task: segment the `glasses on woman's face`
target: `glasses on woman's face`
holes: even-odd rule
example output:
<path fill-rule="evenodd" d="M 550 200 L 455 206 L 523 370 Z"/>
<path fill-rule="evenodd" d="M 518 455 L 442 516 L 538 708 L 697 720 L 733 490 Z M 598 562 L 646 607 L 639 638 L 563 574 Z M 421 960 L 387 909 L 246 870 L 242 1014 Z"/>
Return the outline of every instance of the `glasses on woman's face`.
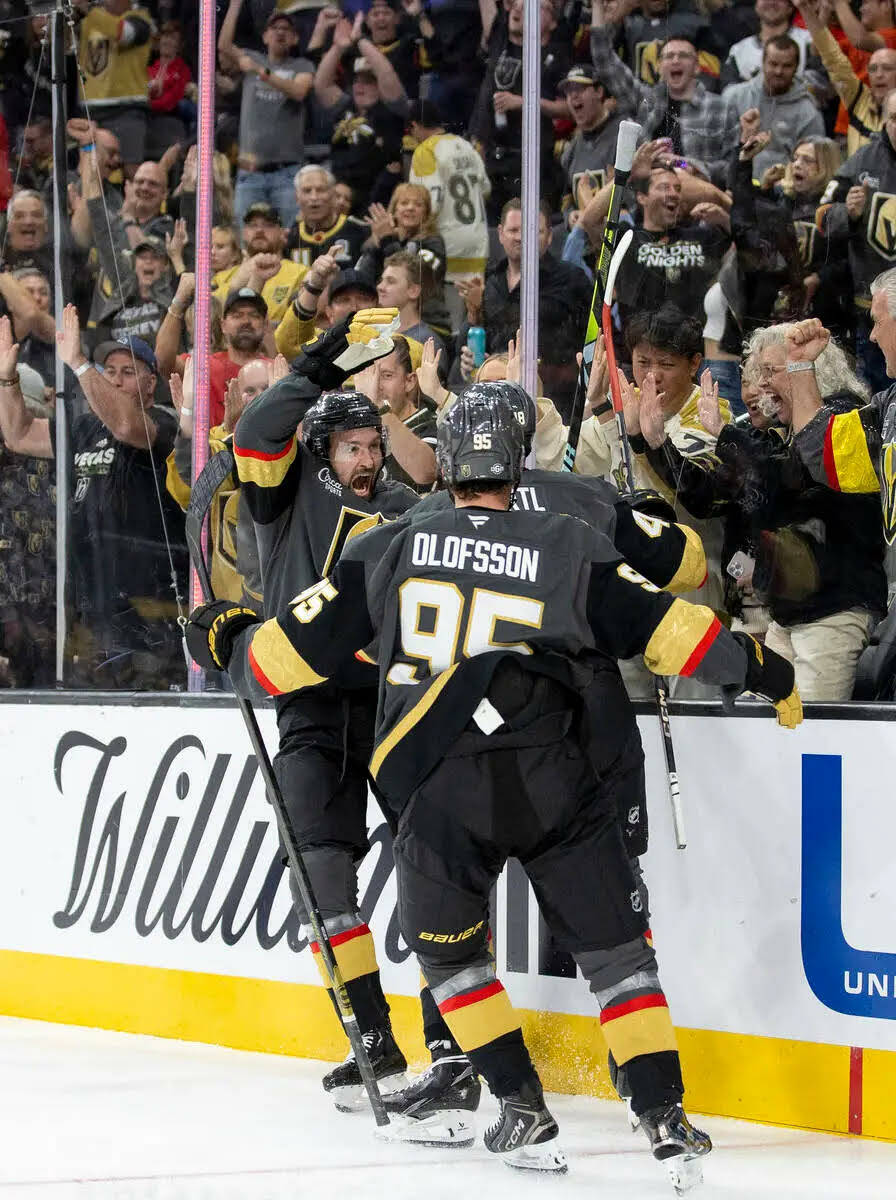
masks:
<path fill-rule="evenodd" d="M 785 364 L 774 365 L 762 364 L 757 369 L 757 382 L 760 384 L 767 384 L 771 382 L 775 375 L 785 370 Z"/>
<path fill-rule="evenodd" d="M 797 153 L 792 154 L 791 163 L 795 165 L 799 163 L 815 170 L 817 166 L 815 155 L 810 153 Z"/>

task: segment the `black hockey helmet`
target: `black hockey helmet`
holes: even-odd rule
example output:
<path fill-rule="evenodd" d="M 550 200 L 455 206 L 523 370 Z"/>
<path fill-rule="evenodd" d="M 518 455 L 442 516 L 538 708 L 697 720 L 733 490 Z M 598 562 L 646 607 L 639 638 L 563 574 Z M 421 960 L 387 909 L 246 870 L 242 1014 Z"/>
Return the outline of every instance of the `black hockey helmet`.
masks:
<path fill-rule="evenodd" d="M 495 397 L 500 397 L 509 404 L 522 428 L 524 435 L 524 449 L 526 454 L 530 453 L 537 417 L 537 408 L 532 398 L 520 383 L 507 380 L 503 381 L 484 382 L 472 384 L 462 395 L 474 395 L 485 400 L 490 400 Z"/>
<path fill-rule="evenodd" d="M 521 477 L 524 454 L 524 437 L 523 428 L 513 409 L 504 397 L 490 394 L 486 397 L 479 395 L 479 384 L 466 390 L 438 425 L 437 456 L 442 477 L 448 486 L 487 481 L 517 485 Z"/>
<path fill-rule="evenodd" d="M 375 428 L 380 432 L 384 457 L 387 452 L 382 426 L 382 417 L 368 397 L 361 392 L 344 390 L 324 392 L 306 412 L 302 425 L 302 441 L 312 454 L 325 460 L 330 460 L 330 436 L 335 433 L 358 429 Z"/>

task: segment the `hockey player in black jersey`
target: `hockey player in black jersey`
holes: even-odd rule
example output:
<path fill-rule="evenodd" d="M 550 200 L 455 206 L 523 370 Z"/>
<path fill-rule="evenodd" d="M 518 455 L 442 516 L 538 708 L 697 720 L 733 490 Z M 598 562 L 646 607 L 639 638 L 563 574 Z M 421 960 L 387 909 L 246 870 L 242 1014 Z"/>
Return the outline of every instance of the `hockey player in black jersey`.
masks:
<path fill-rule="evenodd" d="M 384 454 L 381 417 L 365 395 L 337 390 L 352 372 L 392 351 L 393 343 L 384 331 L 392 311 L 363 310 L 311 343 L 293 364 L 292 373 L 258 397 L 242 416 L 233 435 L 236 463 L 258 543 L 266 612 L 274 614 L 333 567 L 353 526 L 361 520 L 396 518 L 416 501 L 414 491 L 381 477 Z M 252 665 L 266 690 L 279 692 L 276 704 L 280 746 L 274 765 L 359 1023 L 384 1091 L 406 1084 L 404 1057 L 393 1038 L 371 933 L 358 912 L 356 867 L 368 849 L 367 822 L 368 771 L 376 706 L 376 672 L 368 663 L 349 661 L 337 680 L 295 695 L 278 686 L 277 672 L 253 658 Z M 351 1110 L 364 1094 L 353 1055 L 325 1077 L 324 1086 L 340 1109 Z M 296 888 L 292 888 L 299 915 L 307 925 Z"/>
<path fill-rule="evenodd" d="M 379 662 L 379 699 L 371 774 L 399 821 L 395 847 L 400 925 L 407 943 L 416 952 L 443 1017 L 500 1102 L 500 1117 L 485 1135 L 486 1146 L 514 1167 L 561 1171 L 567 1164 L 515 1015 L 486 948 L 489 889 L 510 855 L 522 861 L 549 924 L 590 982 L 593 951 L 619 946 L 616 978 L 595 988 L 605 1040 L 630 1077 L 633 1104 L 657 1159 L 666 1163 L 678 1188 L 697 1181 L 697 1159 L 711 1149 L 709 1139 L 691 1126 L 681 1107 L 683 1089 L 675 1037 L 613 806 L 581 747 L 582 695 L 593 672 L 595 654 L 627 658 L 639 651 L 657 674 L 687 673 L 719 686 L 730 700 L 746 689 L 769 698 L 786 727 L 802 720 L 791 664 L 744 635 L 730 635 L 710 610 L 667 596 L 624 561 L 606 537 L 568 515 L 508 512 L 522 469 L 523 431 L 506 402 L 461 401 L 439 427 L 440 466 L 456 506 L 421 522 L 402 521 L 372 529 L 349 543 L 334 571 L 268 622 L 222 603 L 204 606 L 192 616 L 187 638 L 197 661 L 229 670 L 239 691 L 291 692 L 331 677 L 365 646 Z"/>

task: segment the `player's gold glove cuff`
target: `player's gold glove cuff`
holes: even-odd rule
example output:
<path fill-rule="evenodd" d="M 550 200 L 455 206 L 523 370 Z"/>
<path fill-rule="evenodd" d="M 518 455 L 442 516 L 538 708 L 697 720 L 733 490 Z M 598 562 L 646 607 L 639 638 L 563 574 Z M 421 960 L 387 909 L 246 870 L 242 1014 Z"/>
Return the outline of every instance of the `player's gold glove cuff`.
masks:
<path fill-rule="evenodd" d="M 359 343 L 368 344 L 381 335 L 393 332 L 391 327 L 398 317 L 398 310 L 394 308 L 372 308 L 359 310 L 352 318 L 346 337 L 349 345 Z"/>

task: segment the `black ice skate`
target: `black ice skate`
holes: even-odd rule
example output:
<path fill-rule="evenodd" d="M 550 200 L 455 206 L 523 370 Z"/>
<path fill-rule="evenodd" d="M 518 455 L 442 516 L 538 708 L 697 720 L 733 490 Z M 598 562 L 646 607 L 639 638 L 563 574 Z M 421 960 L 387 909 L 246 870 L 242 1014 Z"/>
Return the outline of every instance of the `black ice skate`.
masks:
<path fill-rule="evenodd" d="M 499 1119 L 489 1127 L 484 1136 L 485 1145 L 490 1151 L 501 1155 L 506 1165 L 516 1168 L 563 1173 L 567 1172 L 567 1159 L 557 1141 L 558 1133 L 557 1123 L 545 1105 L 540 1085 L 526 1085 L 519 1091 L 499 1099 L 500 1111 Z"/>
<path fill-rule="evenodd" d="M 702 1166 L 698 1159 L 712 1151 L 712 1142 L 708 1135 L 691 1125 L 680 1104 L 673 1104 L 665 1108 L 652 1110 L 641 1115 L 641 1123 L 648 1137 L 655 1158 L 666 1167 L 677 1195 L 682 1195 L 703 1181 Z"/>
<path fill-rule="evenodd" d="M 381 1093 L 385 1095 L 406 1087 L 408 1082 L 405 1073 L 407 1065 L 406 1060 L 394 1039 L 391 1029 L 374 1029 L 362 1035 L 362 1039 L 368 1053 Z M 322 1081 L 324 1090 L 331 1095 L 339 1112 L 357 1112 L 365 1109 L 369 1102 L 353 1052 L 351 1049 L 344 1062 L 326 1074 Z"/>
<path fill-rule="evenodd" d="M 390 1118 L 390 1124 L 378 1130 L 377 1135 L 380 1139 L 429 1146 L 465 1148 L 471 1146 L 475 1138 L 475 1126 L 469 1115 L 479 1107 L 481 1085 L 468 1059 L 462 1056 L 444 1056 L 433 1062 L 425 1072 L 407 1087 L 384 1098 L 384 1106 Z"/>

